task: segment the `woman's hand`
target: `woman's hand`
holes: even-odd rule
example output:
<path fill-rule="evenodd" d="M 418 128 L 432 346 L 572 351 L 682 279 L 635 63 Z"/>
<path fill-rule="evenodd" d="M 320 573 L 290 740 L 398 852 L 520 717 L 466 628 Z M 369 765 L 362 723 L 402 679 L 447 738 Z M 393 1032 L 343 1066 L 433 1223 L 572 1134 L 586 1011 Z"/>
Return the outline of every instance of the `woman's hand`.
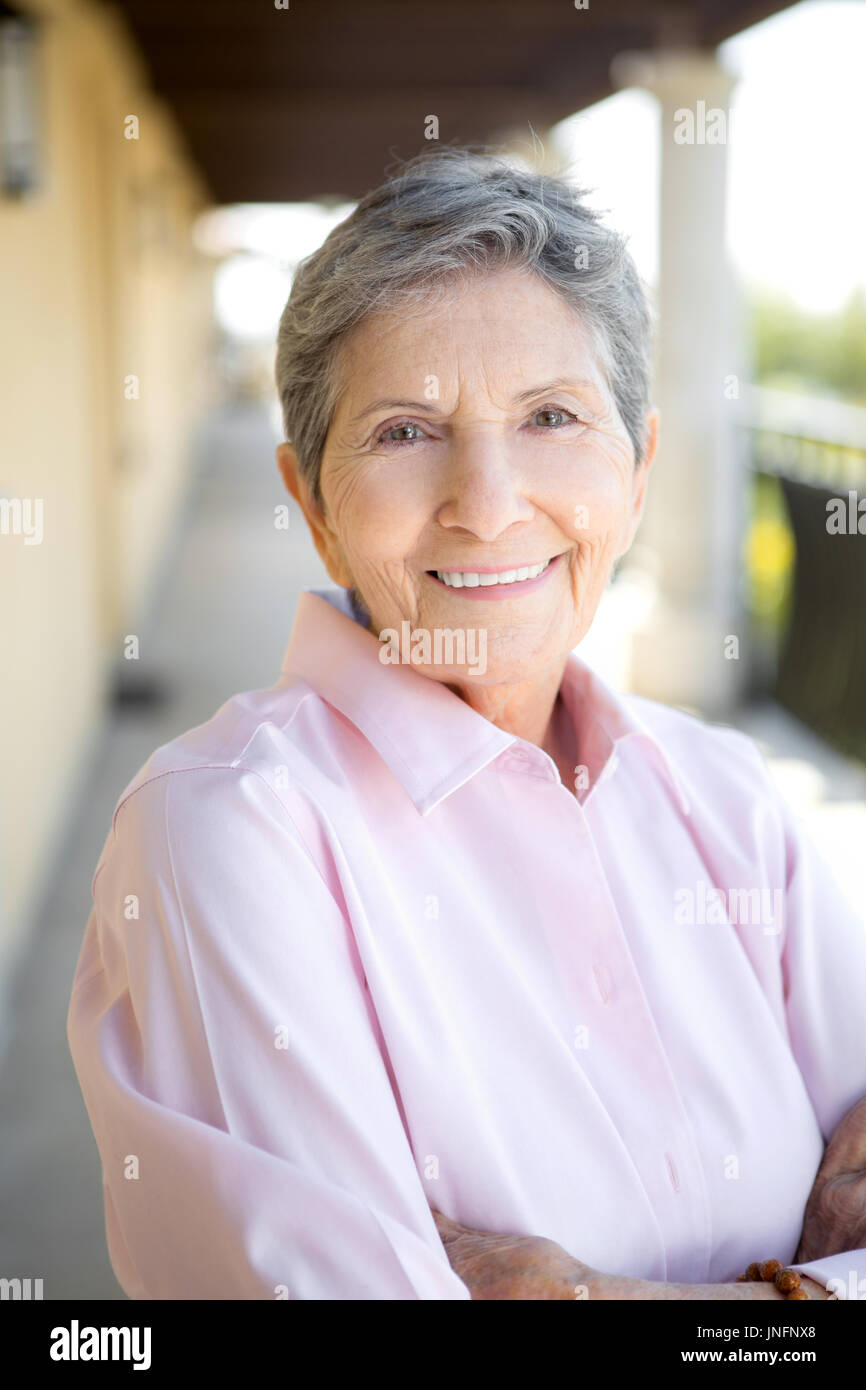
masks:
<path fill-rule="evenodd" d="M 453 1270 L 469 1289 L 473 1300 L 574 1300 L 611 1301 L 616 1300 L 783 1301 L 785 1296 L 771 1283 L 759 1282 L 697 1285 L 661 1282 L 606 1275 L 576 1260 L 554 1241 L 546 1238 L 492 1233 L 463 1226 L 433 1209 L 436 1225 Z M 818 1283 L 802 1275 L 802 1285 L 814 1300 L 826 1299 L 829 1293 Z"/>
<path fill-rule="evenodd" d="M 794 1263 L 803 1263 L 848 1250 L 866 1247 L 866 1096 L 851 1108 L 838 1124 L 827 1146 L 806 1205 L 801 1236 Z"/>
<path fill-rule="evenodd" d="M 469 1288 L 473 1300 L 573 1300 L 578 1297 L 583 1275 L 588 1269 L 569 1255 L 555 1242 L 546 1238 L 492 1233 L 461 1226 L 433 1208 L 434 1218 L 452 1268 Z"/>

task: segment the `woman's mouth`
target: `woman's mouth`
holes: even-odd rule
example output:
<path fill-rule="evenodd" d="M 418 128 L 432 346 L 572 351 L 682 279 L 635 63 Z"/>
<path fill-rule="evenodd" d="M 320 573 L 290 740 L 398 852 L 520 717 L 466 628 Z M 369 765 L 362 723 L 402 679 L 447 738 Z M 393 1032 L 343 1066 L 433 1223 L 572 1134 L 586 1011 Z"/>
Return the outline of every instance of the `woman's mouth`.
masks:
<path fill-rule="evenodd" d="M 539 563 L 498 570 L 487 567 L 477 570 L 463 570 L 451 569 L 425 572 L 433 581 L 466 597 L 474 599 L 498 599 L 521 595 L 530 591 L 544 582 L 562 556 L 558 555 Z"/>

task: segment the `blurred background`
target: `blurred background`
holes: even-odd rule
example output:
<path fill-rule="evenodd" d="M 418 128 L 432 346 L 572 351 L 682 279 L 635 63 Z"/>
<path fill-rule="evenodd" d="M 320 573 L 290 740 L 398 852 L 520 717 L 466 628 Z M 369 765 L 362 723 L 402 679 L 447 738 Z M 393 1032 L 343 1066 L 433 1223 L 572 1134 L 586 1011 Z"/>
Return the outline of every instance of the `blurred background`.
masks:
<path fill-rule="evenodd" d="M 44 1298 L 122 1299 L 105 1250 L 99 1158 L 69 1057 L 64 1028 L 72 977 L 90 905 L 90 881 L 121 790 L 155 747 L 210 716 L 229 695 L 276 681 L 300 588 L 329 583 L 273 461 L 281 433 L 272 378 L 276 327 L 296 266 L 395 161 L 439 141 L 490 143 L 532 166 L 566 169 L 629 243 L 655 301 L 661 441 L 646 516 L 633 549 L 612 580 L 581 654 L 614 684 L 744 729 L 759 741 L 783 789 L 860 910 L 866 827 L 866 533 L 866 441 L 866 5 L 855 0 L 666 0 L 648 5 L 641 0 L 442 0 L 426 6 L 367 0 L 20 0 L 0 4 L 0 734 L 0 1277 L 42 1279 Z"/>

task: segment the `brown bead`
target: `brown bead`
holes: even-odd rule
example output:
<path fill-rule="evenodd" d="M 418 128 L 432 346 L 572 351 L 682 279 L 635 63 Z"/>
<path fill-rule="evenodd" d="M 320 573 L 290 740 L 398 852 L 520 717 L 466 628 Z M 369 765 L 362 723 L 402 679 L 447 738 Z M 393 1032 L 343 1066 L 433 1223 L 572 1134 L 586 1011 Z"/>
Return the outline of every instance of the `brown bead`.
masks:
<path fill-rule="evenodd" d="M 777 1274 L 783 1270 L 783 1266 L 779 1260 L 771 1259 L 763 1262 L 761 1266 L 761 1278 L 766 1281 L 770 1281 L 774 1280 Z"/>
<path fill-rule="evenodd" d="M 745 1274 L 746 1280 L 750 1282 L 754 1281 L 758 1281 L 762 1279 L 761 1264 L 754 1262 L 748 1265 Z"/>
<path fill-rule="evenodd" d="M 790 1300 L 806 1300 L 811 1301 L 811 1295 L 801 1286 L 797 1286 L 788 1296 Z"/>
<path fill-rule="evenodd" d="M 779 1291 L 785 1294 L 788 1294 L 801 1285 L 799 1276 L 795 1271 L 788 1269 L 782 1269 L 776 1273 L 774 1280 L 775 1284 Z"/>

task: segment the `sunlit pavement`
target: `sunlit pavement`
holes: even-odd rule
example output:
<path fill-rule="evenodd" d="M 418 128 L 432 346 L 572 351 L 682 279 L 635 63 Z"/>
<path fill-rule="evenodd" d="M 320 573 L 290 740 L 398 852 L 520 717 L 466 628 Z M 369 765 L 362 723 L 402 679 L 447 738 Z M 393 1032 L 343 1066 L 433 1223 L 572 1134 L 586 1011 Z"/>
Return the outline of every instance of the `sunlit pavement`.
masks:
<path fill-rule="evenodd" d="M 273 423 L 258 407 L 249 406 L 219 413 L 202 432 L 196 460 L 196 481 L 147 622 L 140 624 L 140 663 L 123 671 L 130 694 L 149 681 L 165 692 L 157 704 L 129 702 L 109 715 L 60 854 L 54 864 L 26 955 L 12 985 L 0 1077 L 0 1276 L 42 1278 L 44 1298 L 122 1299 L 105 1248 L 100 1163 L 68 1051 L 65 1022 L 70 986 L 89 910 L 91 878 L 121 789 L 156 746 L 207 718 L 234 692 L 272 684 L 277 678 L 300 588 L 330 583 L 294 506 L 288 533 L 274 526 L 274 507 L 289 501 L 275 468 Z M 744 712 L 736 723 L 765 744 L 771 767 L 855 901 L 863 899 L 857 880 L 866 830 L 866 774 L 839 757 L 784 712 L 769 706 Z M 608 678 L 616 681 L 624 606 L 633 614 L 637 595 L 625 588 L 609 594 L 581 653 Z"/>

